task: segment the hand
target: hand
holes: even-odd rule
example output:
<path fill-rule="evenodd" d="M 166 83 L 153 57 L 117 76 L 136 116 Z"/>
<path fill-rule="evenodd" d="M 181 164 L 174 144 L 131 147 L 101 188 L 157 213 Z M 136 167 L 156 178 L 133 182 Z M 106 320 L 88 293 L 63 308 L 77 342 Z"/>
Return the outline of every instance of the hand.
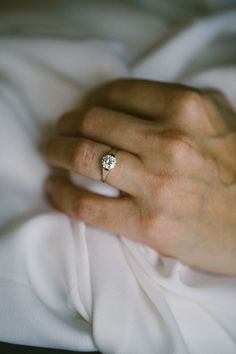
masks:
<path fill-rule="evenodd" d="M 51 177 L 47 182 L 47 192 L 54 206 L 72 217 L 80 219 L 89 224 L 143 243 L 155 249 L 163 255 L 176 258 L 186 264 L 200 270 L 218 274 L 236 275 L 236 114 L 222 94 L 217 91 L 202 91 L 182 85 L 161 83 L 141 80 L 118 80 L 104 86 L 93 94 L 86 109 L 65 114 L 60 120 L 57 127 L 57 135 L 46 145 L 45 154 L 50 164 L 68 169 L 97 180 L 101 180 L 100 158 L 112 148 L 117 149 L 117 165 L 109 174 L 106 182 L 122 192 L 119 197 L 105 197 L 74 186 L 67 178 Z"/>

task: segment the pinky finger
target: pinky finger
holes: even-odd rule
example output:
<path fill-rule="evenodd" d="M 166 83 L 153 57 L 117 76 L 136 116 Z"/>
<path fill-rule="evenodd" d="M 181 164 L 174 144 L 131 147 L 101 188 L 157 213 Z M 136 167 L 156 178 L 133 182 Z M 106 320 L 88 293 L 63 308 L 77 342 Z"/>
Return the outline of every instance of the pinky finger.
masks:
<path fill-rule="evenodd" d="M 134 225 L 137 225 L 136 215 L 135 211 L 136 207 L 132 199 L 127 195 L 119 197 L 111 197 L 103 196 L 75 186 L 68 178 L 60 176 L 50 176 L 46 181 L 45 187 L 47 195 L 52 205 L 57 209 L 65 213 L 69 216 L 76 219 L 81 220 L 87 224 L 112 233 L 115 234 L 119 234 L 131 238 L 134 233 Z"/>

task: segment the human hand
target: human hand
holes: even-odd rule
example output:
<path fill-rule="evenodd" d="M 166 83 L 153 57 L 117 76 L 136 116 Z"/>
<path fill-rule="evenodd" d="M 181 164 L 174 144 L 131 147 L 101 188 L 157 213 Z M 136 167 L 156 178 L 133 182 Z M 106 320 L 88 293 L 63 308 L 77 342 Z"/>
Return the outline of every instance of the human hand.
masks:
<path fill-rule="evenodd" d="M 216 91 L 202 91 L 181 85 L 139 80 L 124 80 L 120 79 L 106 85 L 93 94 L 86 109 L 65 114 L 58 122 L 57 135 L 49 141 L 45 148 L 45 155 L 50 164 L 80 173 L 95 180 L 101 180 L 101 157 L 112 148 L 117 149 L 117 165 L 109 174 L 106 182 L 122 192 L 118 198 L 99 195 L 73 185 L 68 179 L 54 176 L 48 179 L 46 187 L 48 196 L 55 207 L 71 216 L 94 226 L 148 245 L 164 255 L 175 258 L 188 265 L 203 271 L 219 274 L 236 275 L 236 114 L 222 94 Z"/>

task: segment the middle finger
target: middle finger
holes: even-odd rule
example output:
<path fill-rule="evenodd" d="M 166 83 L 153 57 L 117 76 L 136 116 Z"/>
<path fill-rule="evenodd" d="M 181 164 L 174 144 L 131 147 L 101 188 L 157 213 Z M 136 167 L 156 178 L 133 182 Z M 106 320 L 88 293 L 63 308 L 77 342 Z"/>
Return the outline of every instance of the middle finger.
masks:
<path fill-rule="evenodd" d="M 111 145 L 115 148 L 125 150 L 138 155 L 143 149 L 145 143 L 145 139 L 149 132 L 157 129 L 155 122 L 144 120 L 134 116 L 102 107 L 91 107 L 85 110 L 73 111 L 65 114 L 58 122 L 57 130 L 60 135 L 69 136 L 82 136 L 99 142 L 107 145 Z"/>

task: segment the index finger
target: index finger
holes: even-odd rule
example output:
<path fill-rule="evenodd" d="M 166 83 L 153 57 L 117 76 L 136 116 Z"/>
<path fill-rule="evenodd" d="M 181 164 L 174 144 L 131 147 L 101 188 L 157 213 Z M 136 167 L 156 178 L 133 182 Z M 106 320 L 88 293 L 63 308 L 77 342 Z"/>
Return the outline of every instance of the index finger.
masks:
<path fill-rule="evenodd" d="M 92 105 L 98 105 L 103 106 L 139 117 L 143 119 L 154 120 L 160 117 L 169 107 L 177 90 L 186 89 L 187 87 L 183 85 L 146 80 L 136 79 L 118 79 L 107 84 L 97 89 L 88 96 L 85 104 Z"/>

